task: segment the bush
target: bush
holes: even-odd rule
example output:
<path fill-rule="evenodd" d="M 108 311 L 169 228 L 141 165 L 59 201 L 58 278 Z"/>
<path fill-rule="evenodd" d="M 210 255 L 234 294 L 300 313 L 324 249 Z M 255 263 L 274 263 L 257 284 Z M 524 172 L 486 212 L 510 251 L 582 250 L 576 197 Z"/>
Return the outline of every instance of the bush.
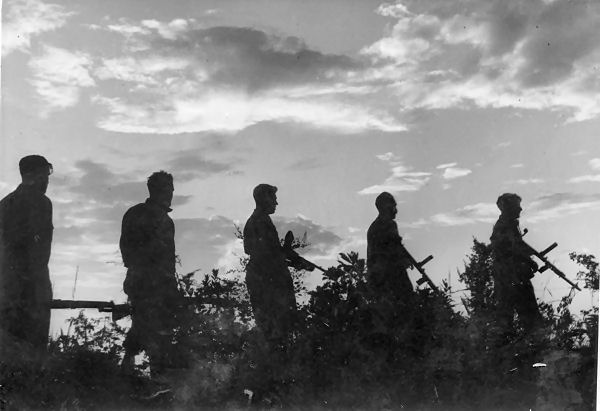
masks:
<path fill-rule="evenodd" d="M 181 278 L 181 288 L 190 303 L 177 314 L 179 324 L 174 339 L 179 355 L 179 367 L 165 376 L 172 393 L 162 402 L 144 400 L 138 393 L 156 391 L 157 385 L 144 374 L 144 363 L 138 365 L 139 376 L 131 379 L 120 376 L 118 367 L 122 352 L 121 343 L 125 330 L 115 324 L 86 318 L 83 313 L 71 320 L 70 331 L 50 343 L 49 356 L 41 373 L 34 363 L 17 367 L 1 364 L 2 394 L 4 407 L 22 409 L 111 409 L 154 408 L 195 409 L 201 408 L 238 409 L 246 405 L 249 395 L 261 398 L 260 406 L 296 409 L 460 409 L 517 409 L 534 406 L 540 409 L 593 409 L 595 405 L 598 317 L 598 308 L 594 307 L 575 316 L 569 311 L 572 295 L 565 296 L 557 307 L 541 304 L 546 323 L 541 345 L 531 347 L 518 326 L 508 344 L 498 344 L 494 323 L 493 281 L 491 274 L 492 257 L 488 245 L 474 240 L 472 251 L 459 277 L 470 292 L 461 300 L 464 308 L 454 307 L 446 284 L 438 295 L 427 289 L 417 290 L 411 300 L 393 304 L 384 301 L 367 287 L 365 262 L 355 253 L 340 254 L 338 264 L 328 269 L 321 284 L 313 292 L 303 289 L 301 272 L 293 272 L 297 290 L 305 292 L 307 297 L 300 300 L 298 325 L 287 350 L 271 351 L 254 325 L 247 292 L 238 270 L 233 270 L 225 276 L 214 270 L 196 282 L 192 273 Z M 583 267 L 578 276 L 588 290 L 598 290 L 598 265 L 593 256 L 572 254 L 571 258 Z M 532 368 L 531 363 L 544 362 L 546 367 Z"/>

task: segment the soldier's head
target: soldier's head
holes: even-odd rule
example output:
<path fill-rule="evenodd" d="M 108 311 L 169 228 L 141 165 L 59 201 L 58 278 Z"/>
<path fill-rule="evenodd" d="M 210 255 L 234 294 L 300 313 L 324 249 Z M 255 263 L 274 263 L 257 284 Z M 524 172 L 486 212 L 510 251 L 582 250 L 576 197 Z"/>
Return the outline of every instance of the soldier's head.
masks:
<path fill-rule="evenodd" d="M 501 212 L 501 214 L 509 218 L 519 218 L 522 210 L 521 205 L 521 197 L 516 194 L 512 193 L 505 193 L 499 196 L 496 203 Z"/>
<path fill-rule="evenodd" d="M 256 203 L 256 208 L 268 214 L 273 214 L 278 204 L 276 195 L 277 187 L 267 184 L 259 184 L 254 188 L 253 193 L 253 197 Z"/>
<path fill-rule="evenodd" d="M 380 216 L 384 218 L 393 219 L 396 217 L 397 211 L 397 204 L 394 198 L 389 192 L 383 192 L 379 195 L 378 195 L 375 201 L 375 204 Z"/>
<path fill-rule="evenodd" d="M 170 208 L 173 197 L 174 186 L 173 183 L 173 176 L 166 172 L 161 170 L 161 171 L 153 173 L 147 180 L 147 184 L 150 197 L 153 201 L 161 205 L 166 208 Z"/>
<path fill-rule="evenodd" d="M 52 164 L 47 161 L 42 155 L 29 155 L 22 158 L 19 162 L 19 169 L 22 179 L 23 184 L 34 187 L 44 193 L 46 192 L 49 181 L 49 175 L 52 174 L 53 170 Z"/>

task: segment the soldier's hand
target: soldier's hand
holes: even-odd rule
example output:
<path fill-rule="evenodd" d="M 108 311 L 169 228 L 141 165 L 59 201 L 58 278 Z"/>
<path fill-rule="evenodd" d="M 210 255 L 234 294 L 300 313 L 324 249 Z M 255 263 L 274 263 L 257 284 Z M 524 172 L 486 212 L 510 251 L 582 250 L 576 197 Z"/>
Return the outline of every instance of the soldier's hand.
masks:
<path fill-rule="evenodd" d="M 311 272 L 314 271 L 315 267 L 311 264 L 307 263 L 305 263 L 303 269 Z"/>
<path fill-rule="evenodd" d="M 414 267 L 410 259 L 406 258 L 402 260 L 402 262 L 403 266 L 407 269 L 413 269 Z"/>
<path fill-rule="evenodd" d="M 535 261 L 531 260 L 529 262 L 530 269 L 531 269 L 533 273 L 537 272 L 539 268 L 538 264 Z"/>

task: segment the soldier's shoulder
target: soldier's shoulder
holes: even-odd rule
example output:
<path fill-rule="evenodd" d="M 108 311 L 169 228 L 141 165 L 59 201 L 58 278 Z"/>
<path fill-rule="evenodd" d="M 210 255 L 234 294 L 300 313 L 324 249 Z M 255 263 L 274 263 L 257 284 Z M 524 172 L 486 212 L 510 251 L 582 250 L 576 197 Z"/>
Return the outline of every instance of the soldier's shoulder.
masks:
<path fill-rule="evenodd" d="M 495 224 L 494 227 L 494 232 L 498 232 L 516 229 L 518 226 L 518 221 L 514 219 L 511 219 L 499 218 Z"/>
<path fill-rule="evenodd" d="M 15 191 L 13 191 L 5 196 L 5 197 L 0 200 L 0 205 L 4 205 L 8 203 L 14 199 L 15 195 Z"/>
<path fill-rule="evenodd" d="M 129 208 L 125 213 L 124 218 L 134 218 L 145 214 L 148 212 L 146 203 L 139 203 Z"/>

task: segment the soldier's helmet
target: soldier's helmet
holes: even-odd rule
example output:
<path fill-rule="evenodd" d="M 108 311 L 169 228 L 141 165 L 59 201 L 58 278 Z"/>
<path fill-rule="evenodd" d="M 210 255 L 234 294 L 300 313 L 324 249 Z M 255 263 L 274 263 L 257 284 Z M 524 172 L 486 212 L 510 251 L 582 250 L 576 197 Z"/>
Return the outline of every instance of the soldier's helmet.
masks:
<path fill-rule="evenodd" d="M 47 161 L 46 158 L 40 155 L 29 155 L 22 158 L 19 162 L 19 169 L 21 176 L 29 175 L 47 171 L 49 176 L 53 171 L 53 165 Z"/>
<path fill-rule="evenodd" d="M 521 198 L 521 197 L 514 193 L 505 193 L 501 195 L 498 198 L 496 203 L 498 208 L 503 212 L 507 209 L 506 208 L 509 204 L 520 203 L 522 199 Z"/>

